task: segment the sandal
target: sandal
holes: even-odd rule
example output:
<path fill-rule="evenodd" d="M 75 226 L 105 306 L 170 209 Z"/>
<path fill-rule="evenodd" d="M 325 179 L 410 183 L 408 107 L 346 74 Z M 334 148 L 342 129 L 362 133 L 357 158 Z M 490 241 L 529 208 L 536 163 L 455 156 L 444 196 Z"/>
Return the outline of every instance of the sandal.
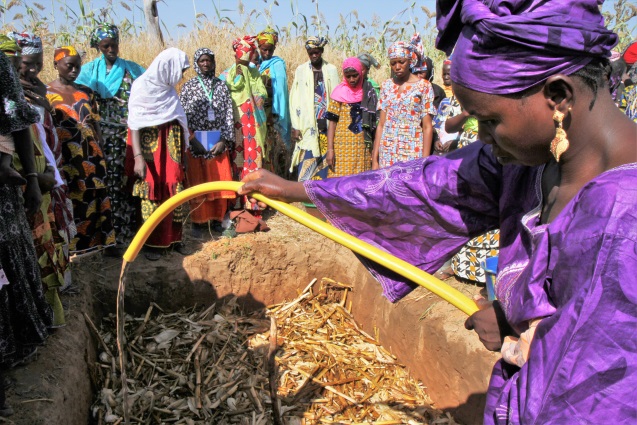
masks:
<path fill-rule="evenodd" d="M 157 261 L 162 258 L 161 257 L 161 253 L 158 249 L 154 248 L 147 248 L 144 253 L 145 258 L 150 261 Z"/>
<path fill-rule="evenodd" d="M 192 250 L 191 250 L 182 242 L 180 242 L 173 245 L 175 251 L 181 254 L 182 255 L 187 256 L 192 254 Z"/>
<path fill-rule="evenodd" d="M 433 276 L 443 281 L 448 279 L 454 276 L 454 273 L 451 267 L 449 267 L 438 270 Z"/>

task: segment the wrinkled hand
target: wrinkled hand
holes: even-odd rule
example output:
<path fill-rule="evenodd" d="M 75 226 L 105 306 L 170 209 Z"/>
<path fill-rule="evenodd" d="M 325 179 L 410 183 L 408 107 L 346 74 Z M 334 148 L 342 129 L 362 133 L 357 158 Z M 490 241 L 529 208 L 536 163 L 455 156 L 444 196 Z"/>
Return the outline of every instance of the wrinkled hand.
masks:
<path fill-rule="evenodd" d="M 293 190 L 292 186 L 301 185 L 301 183 L 288 181 L 280 177 L 275 174 L 263 169 L 260 169 L 256 171 L 248 174 L 241 181 L 245 183 L 238 191 L 238 195 L 247 195 L 256 192 L 264 195 L 272 199 L 288 202 L 292 201 L 291 194 Z M 258 204 L 260 208 L 265 208 L 266 204 L 262 202 L 258 202 L 253 198 L 249 198 L 251 203 L 257 202 Z"/>
<path fill-rule="evenodd" d="M 215 144 L 211 150 L 211 153 L 216 156 L 221 154 L 225 151 L 226 147 L 225 141 L 224 140 L 220 140 L 217 144 Z"/>
<path fill-rule="evenodd" d="M 42 200 L 42 195 L 38 183 L 37 179 L 29 178 L 27 181 L 26 187 L 23 196 L 25 203 L 25 208 L 28 215 L 31 216 L 35 214 L 39 210 Z"/>
<path fill-rule="evenodd" d="M 190 140 L 190 145 L 192 153 L 196 155 L 204 155 L 208 152 L 198 139 L 194 138 Z"/>
<path fill-rule="evenodd" d="M 302 136 L 301 131 L 294 129 L 292 129 L 291 132 L 291 140 L 296 143 L 302 139 Z"/>
<path fill-rule="evenodd" d="M 330 169 L 330 170 L 334 171 L 335 161 L 335 155 L 333 150 L 328 150 L 326 154 L 326 161 Z"/>
<path fill-rule="evenodd" d="M 501 307 L 498 301 L 490 302 L 481 297 L 475 300 L 480 310 L 469 317 L 465 322 L 465 328 L 468 330 L 475 330 L 478 335 L 480 340 L 489 351 L 498 351 L 501 349 L 504 336 L 511 331 L 510 327 L 507 322 Z"/>
<path fill-rule="evenodd" d="M 237 63 L 236 70 L 236 75 L 238 75 L 242 76 L 243 74 L 243 66 L 242 66 L 238 64 Z"/>
<path fill-rule="evenodd" d="M 146 179 L 145 178 L 147 166 L 145 161 L 142 155 L 138 155 L 140 156 L 135 157 L 134 170 L 135 175 L 142 180 Z"/>
<path fill-rule="evenodd" d="M 55 187 L 56 183 L 54 170 L 51 166 L 47 166 L 44 173 L 38 173 L 38 183 L 41 193 L 47 193 L 51 191 Z"/>

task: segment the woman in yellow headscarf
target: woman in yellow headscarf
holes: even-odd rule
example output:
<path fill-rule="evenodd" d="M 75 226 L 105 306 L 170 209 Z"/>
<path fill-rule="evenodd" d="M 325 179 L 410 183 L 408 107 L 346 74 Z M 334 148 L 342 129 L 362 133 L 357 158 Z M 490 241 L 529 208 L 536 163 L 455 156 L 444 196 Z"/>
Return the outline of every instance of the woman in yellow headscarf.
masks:
<path fill-rule="evenodd" d="M 257 39 L 260 56 L 259 70 L 269 98 L 265 102 L 265 107 L 268 125 L 266 141 L 270 154 L 266 161 L 266 168 L 284 177 L 288 175 L 290 155 L 290 122 L 288 86 L 285 60 L 273 55 L 278 41 L 278 34 L 271 26 L 258 34 Z"/>

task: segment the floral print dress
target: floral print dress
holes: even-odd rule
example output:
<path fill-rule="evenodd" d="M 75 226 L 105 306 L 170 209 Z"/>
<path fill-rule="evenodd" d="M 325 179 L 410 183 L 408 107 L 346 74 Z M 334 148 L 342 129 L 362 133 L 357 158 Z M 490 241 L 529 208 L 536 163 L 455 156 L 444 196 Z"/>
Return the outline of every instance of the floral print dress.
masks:
<path fill-rule="evenodd" d="M 380 142 L 379 159 L 379 164 L 382 169 L 395 163 L 407 161 L 422 157 L 422 139 L 423 135 L 421 124 L 424 117 L 428 114 L 432 116 L 436 116 L 436 109 L 434 105 L 434 93 L 431 83 L 425 80 L 420 80 L 414 83 L 404 83 L 404 91 L 400 91 L 402 86 L 395 84 L 391 78 L 382 83 L 378 109 L 386 112 L 386 119 Z"/>

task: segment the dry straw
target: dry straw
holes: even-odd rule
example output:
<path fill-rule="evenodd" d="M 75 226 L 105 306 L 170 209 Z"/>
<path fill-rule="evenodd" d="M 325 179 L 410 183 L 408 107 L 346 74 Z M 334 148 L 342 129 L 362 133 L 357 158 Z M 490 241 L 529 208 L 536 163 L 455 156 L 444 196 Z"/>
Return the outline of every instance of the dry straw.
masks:
<path fill-rule="evenodd" d="M 314 279 L 295 300 L 269 307 L 266 312 L 270 317 L 242 314 L 234 299 L 220 307 L 213 305 L 203 310 L 192 308 L 168 314 L 155 305 L 150 306 L 145 316 L 137 318 L 127 317 L 125 326 L 127 338 L 129 418 L 132 424 L 168 423 L 173 424 L 378 424 L 454 424 L 453 418 L 433 408 L 423 385 L 409 376 L 404 366 L 374 338 L 360 329 L 351 314 L 347 299 L 352 286 L 324 278 L 318 285 Z M 104 319 L 102 332 L 97 333 L 100 353 L 94 368 L 98 391 L 93 409 L 98 424 L 123 423 L 122 389 L 115 347 L 114 317 Z M 96 331 L 87 316 L 91 328 Z"/>

